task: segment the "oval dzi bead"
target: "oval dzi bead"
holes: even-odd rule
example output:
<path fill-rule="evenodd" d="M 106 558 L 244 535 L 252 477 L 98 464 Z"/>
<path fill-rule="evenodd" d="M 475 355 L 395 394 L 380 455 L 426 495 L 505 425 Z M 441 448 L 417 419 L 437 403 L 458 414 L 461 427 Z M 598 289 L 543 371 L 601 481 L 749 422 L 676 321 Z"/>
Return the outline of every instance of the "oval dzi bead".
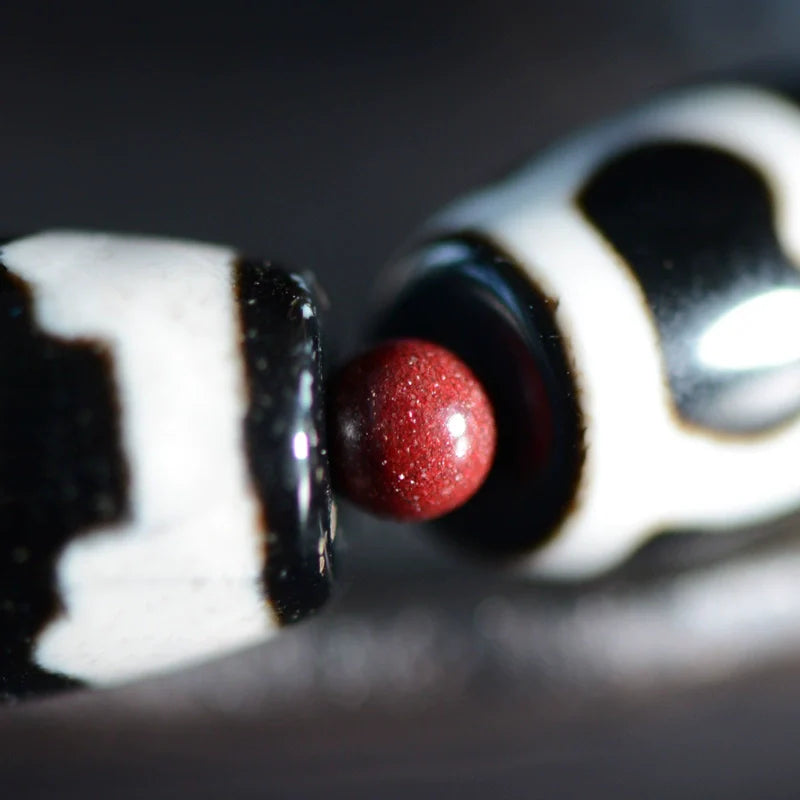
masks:
<path fill-rule="evenodd" d="M 444 344 L 466 361 L 485 385 L 495 407 L 498 440 L 496 461 L 485 485 L 468 504 L 441 521 L 447 536 L 480 552 L 517 560 L 525 572 L 578 579 L 612 568 L 660 532 L 732 533 L 792 514 L 800 508 L 800 188 L 800 110 L 792 92 L 762 83 L 714 83 L 677 91 L 555 146 L 504 180 L 454 204 L 431 221 L 390 271 L 376 328 L 378 337 L 416 336 Z"/>
<path fill-rule="evenodd" d="M 315 296 L 305 279 L 265 262 L 246 260 L 229 248 L 165 239 L 71 232 L 48 232 L 5 242 L 0 253 L 0 692 L 6 699 L 77 684 L 111 684 L 188 663 L 262 640 L 281 626 L 316 610 L 330 594 L 334 529 L 326 450 L 320 336 Z"/>

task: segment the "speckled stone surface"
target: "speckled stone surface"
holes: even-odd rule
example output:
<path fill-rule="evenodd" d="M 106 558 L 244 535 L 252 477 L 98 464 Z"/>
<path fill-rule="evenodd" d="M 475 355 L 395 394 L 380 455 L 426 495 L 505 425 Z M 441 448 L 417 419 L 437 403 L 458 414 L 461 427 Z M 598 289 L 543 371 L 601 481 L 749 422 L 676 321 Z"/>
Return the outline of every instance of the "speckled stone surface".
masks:
<path fill-rule="evenodd" d="M 491 465 L 495 447 L 496 431 L 490 402 L 478 380 L 463 362 L 443 347 L 422 340 L 406 339 L 382 343 L 348 363 L 334 383 L 330 414 L 335 420 L 331 446 L 331 460 L 337 486 L 355 502 L 371 512 L 399 520 L 426 520 L 440 516 L 467 501 L 481 485 Z"/>

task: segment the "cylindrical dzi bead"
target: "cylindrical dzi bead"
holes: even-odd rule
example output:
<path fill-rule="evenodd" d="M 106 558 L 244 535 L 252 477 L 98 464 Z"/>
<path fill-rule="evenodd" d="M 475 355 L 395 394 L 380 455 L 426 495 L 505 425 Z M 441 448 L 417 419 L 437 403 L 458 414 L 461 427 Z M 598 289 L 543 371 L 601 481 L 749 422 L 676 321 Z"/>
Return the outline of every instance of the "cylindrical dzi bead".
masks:
<path fill-rule="evenodd" d="M 469 503 L 443 520 L 450 537 L 484 552 L 521 558 L 524 568 L 536 574 L 581 577 L 613 567 L 658 532 L 691 530 L 722 533 L 789 514 L 800 507 L 800 108 L 793 93 L 762 85 L 727 83 L 682 90 L 552 148 L 507 179 L 451 206 L 432 221 L 390 275 L 377 333 L 382 337 L 414 336 L 442 343 L 466 361 L 484 384 L 494 403 L 498 433 L 496 460 L 486 484 Z"/>
<path fill-rule="evenodd" d="M 75 232 L 48 232 L 6 242 L 0 249 L 0 660 L 0 695 L 14 696 L 76 683 L 108 684 L 190 662 L 264 639 L 279 626 L 315 610 L 328 597 L 331 574 L 332 512 L 324 437 L 319 331 L 314 297 L 303 278 L 261 261 L 247 261 L 228 248 L 179 241 Z"/>

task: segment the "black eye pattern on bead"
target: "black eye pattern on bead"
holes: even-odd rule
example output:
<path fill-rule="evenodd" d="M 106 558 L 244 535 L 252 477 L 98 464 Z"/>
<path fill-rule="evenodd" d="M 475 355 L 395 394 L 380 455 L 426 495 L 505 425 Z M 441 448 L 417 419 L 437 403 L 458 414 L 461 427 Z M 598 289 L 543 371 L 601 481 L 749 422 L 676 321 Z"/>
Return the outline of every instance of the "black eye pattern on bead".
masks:
<path fill-rule="evenodd" d="M 89 341 L 64 341 L 40 331 L 32 316 L 32 297 L 29 287 L 0 264 L 0 418 L 0 548 L 0 700 L 79 685 L 75 680 L 40 669 L 32 661 L 32 647 L 40 630 L 62 610 L 55 582 L 55 562 L 63 546 L 71 539 L 101 523 L 124 520 L 128 513 L 127 468 L 120 443 L 119 414 L 112 360 L 101 343 Z"/>
<path fill-rule="evenodd" d="M 696 144 L 648 144 L 624 153 L 602 166 L 582 189 L 577 202 L 591 221 L 618 251 L 640 285 L 656 321 L 672 397 L 681 416 L 689 422 L 713 430 L 743 435 L 764 432 L 800 413 L 800 359 L 774 365 L 775 341 L 758 330 L 731 332 L 762 346 L 761 358 L 740 367 L 703 363 L 703 340 L 721 319 L 750 301 L 779 296 L 782 301 L 793 301 L 800 318 L 800 273 L 782 249 L 775 232 L 775 204 L 763 177 L 752 167 L 723 151 Z"/>

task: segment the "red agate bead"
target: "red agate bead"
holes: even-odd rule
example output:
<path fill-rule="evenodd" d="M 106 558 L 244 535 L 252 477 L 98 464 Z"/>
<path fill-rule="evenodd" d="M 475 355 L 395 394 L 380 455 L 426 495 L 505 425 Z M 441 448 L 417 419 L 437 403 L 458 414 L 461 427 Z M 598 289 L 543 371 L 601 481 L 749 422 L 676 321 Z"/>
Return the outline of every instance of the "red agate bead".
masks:
<path fill-rule="evenodd" d="M 483 483 L 493 461 L 496 439 L 495 422 L 490 402 L 477 378 L 458 357 L 437 344 L 414 339 L 383 342 L 347 364 L 334 381 L 331 390 L 331 462 L 335 487 L 357 504 L 374 513 L 400 520 L 424 520 L 441 516 L 467 501 Z"/>

